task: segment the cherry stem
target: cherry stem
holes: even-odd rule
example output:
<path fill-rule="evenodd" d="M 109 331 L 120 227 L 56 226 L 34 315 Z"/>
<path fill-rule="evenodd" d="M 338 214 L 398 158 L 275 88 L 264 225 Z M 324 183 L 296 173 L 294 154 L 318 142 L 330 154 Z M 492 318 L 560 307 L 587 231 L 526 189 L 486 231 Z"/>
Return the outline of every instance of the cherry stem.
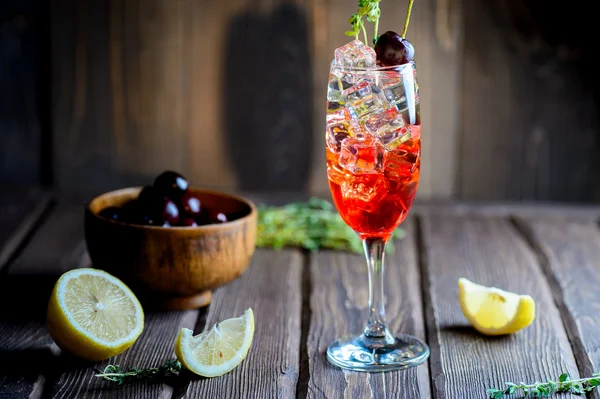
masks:
<path fill-rule="evenodd" d="M 402 33 L 401 34 L 402 39 L 404 39 L 406 35 L 409 23 L 410 17 L 411 12 L 414 0 L 409 0 L 409 1 L 406 18 Z"/>

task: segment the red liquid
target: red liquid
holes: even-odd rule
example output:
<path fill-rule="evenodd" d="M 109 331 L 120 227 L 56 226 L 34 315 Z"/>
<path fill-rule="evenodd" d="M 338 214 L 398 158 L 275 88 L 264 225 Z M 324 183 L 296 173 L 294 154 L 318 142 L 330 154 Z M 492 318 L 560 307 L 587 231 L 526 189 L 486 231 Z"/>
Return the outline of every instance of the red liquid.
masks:
<path fill-rule="evenodd" d="M 385 153 L 383 157 L 383 171 L 379 173 L 368 173 L 354 174 L 340 166 L 340 154 L 336 154 L 328 148 L 327 153 L 328 176 L 330 188 L 335 206 L 344 220 L 352 229 L 358 233 L 361 239 L 377 237 L 388 239 L 393 231 L 406 217 L 416 195 L 420 173 L 420 153 L 421 149 L 420 134 L 420 126 L 410 126 L 412 137 L 391 151 Z M 360 151 L 357 156 L 360 163 L 361 159 L 366 164 L 373 162 L 373 152 L 367 152 L 363 155 Z"/>

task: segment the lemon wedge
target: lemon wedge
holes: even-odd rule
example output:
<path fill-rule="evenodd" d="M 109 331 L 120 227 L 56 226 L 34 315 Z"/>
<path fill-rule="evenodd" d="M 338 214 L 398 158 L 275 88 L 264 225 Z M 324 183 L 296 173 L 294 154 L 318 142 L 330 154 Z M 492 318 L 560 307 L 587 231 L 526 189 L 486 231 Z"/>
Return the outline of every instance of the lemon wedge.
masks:
<path fill-rule="evenodd" d="M 528 295 L 521 295 L 496 288 L 476 284 L 465 278 L 460 278 L 458 282 L 459 288 L 459 300 L 463 313 L 473 327 L 482 334 L 489 335 L 499 335 L 510 334 L 529 326 L 535 318 L 535 303 L 532 297 Z"/>
<path fill-rule="evenodd" d="M 252 343 L 254 332 L 254 317 L 252 309 L 248 308 L 241 316 L 224 320 L 214 325 L 211 329 L 194 336 L 192 330 L 185 328 L 181 329 L 175 345 L 175 352 L 178 359 L 187 369 L 200 376 L 209 377 L 219 376 L 229 372 L 240 364 L 246 356 Z"/>
<path fill-rule="evenodd" d="M 143 331 L 144 323 L 144 314 L 141 304 L 131 290 L 120 280 L 108 273 L 97 269 L 81 268 L 66 272 L 56 282 L 49 301 L 47 311 L 47 327 L 52 338 L 61 349 L 82 358 L 94 361 L 103 360 L 123 352 L 132 345 Z"/>

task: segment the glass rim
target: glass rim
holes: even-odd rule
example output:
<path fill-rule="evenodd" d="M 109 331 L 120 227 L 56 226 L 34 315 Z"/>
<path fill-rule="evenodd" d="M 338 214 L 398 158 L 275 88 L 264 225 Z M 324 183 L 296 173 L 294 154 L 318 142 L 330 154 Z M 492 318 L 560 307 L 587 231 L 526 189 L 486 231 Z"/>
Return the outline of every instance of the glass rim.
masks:
<path fill-rule="evenodd" d="M 403 70 L 410 67 L 416 67 L 415 61 L 413 59 L 407 63 L 391 66 L 386 66 L 364 67 L 355 67 L 336 64 L 335 60 L 331 60 L 331 68 L 334 68 L 346 71 L 357 72 L 375 72 L 398 71 Z"/>

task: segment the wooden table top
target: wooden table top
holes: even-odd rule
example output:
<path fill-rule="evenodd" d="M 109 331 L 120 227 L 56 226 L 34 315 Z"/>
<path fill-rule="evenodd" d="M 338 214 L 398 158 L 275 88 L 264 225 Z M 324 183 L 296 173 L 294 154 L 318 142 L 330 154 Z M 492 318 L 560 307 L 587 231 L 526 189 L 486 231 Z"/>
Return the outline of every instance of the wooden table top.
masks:
<path fill-rule="evenodd" d="M 60 274 L 72 268 L 91 266 L 84 243 L 82 202 L 63 196 L 34 191 L 4 192 L 0 195 L 0 398 L 364 398 L 486 398 L 486 388 L 503 386 L 505 381 L 532 382 L 556 378 L 565 371 L 573 378 L 588 376 L 600 369 L 600 255 L 600 207 L 586 206 L 483 204 L 417 204 L 403 226 L 406 234 L 386 261 L 387 318 L 392 331 L 413 334 L 429 343 L 432 355 L 427 363 L 409 370 L 375 374 L 342 371 L 328 364 L 323 353 L 334 338 L 362 328 L 367 316 L 368 287 L 365 260 L 360 255 L 331 251 L 312 253 L 291 249 L 276 251 L 258 248 L 247 271 L 241 277 L 216 291 L 211 306 L 197 310 L 147 313 L 145 330 L 139 340 L 126 352 L 108 361 L 90 365 L 61 354 L 46 331 L 44 317 L 50 290 Z M 241 314 L 249 305 L 254 309 L 256 324 L 254 341 L 246 360 L 229 374 L 211 379 L 195 378 L 187 373 L 163 381 L 116 386 L 94 377 L 94 370 L 112 362 L 122 366 L 155 367 L 174 357 L 173 342 L 181 326 L 198 332 L 220 320 Z M 537 318 L 531 326 L 510 336 L 493 338 L 480 335 L 470 328 L 460 309 L 457 297 L 459 277 L 517 292 L 530 294 L 537 303 Z M 559 398 L 576 397 L 566 393 Z"/>

